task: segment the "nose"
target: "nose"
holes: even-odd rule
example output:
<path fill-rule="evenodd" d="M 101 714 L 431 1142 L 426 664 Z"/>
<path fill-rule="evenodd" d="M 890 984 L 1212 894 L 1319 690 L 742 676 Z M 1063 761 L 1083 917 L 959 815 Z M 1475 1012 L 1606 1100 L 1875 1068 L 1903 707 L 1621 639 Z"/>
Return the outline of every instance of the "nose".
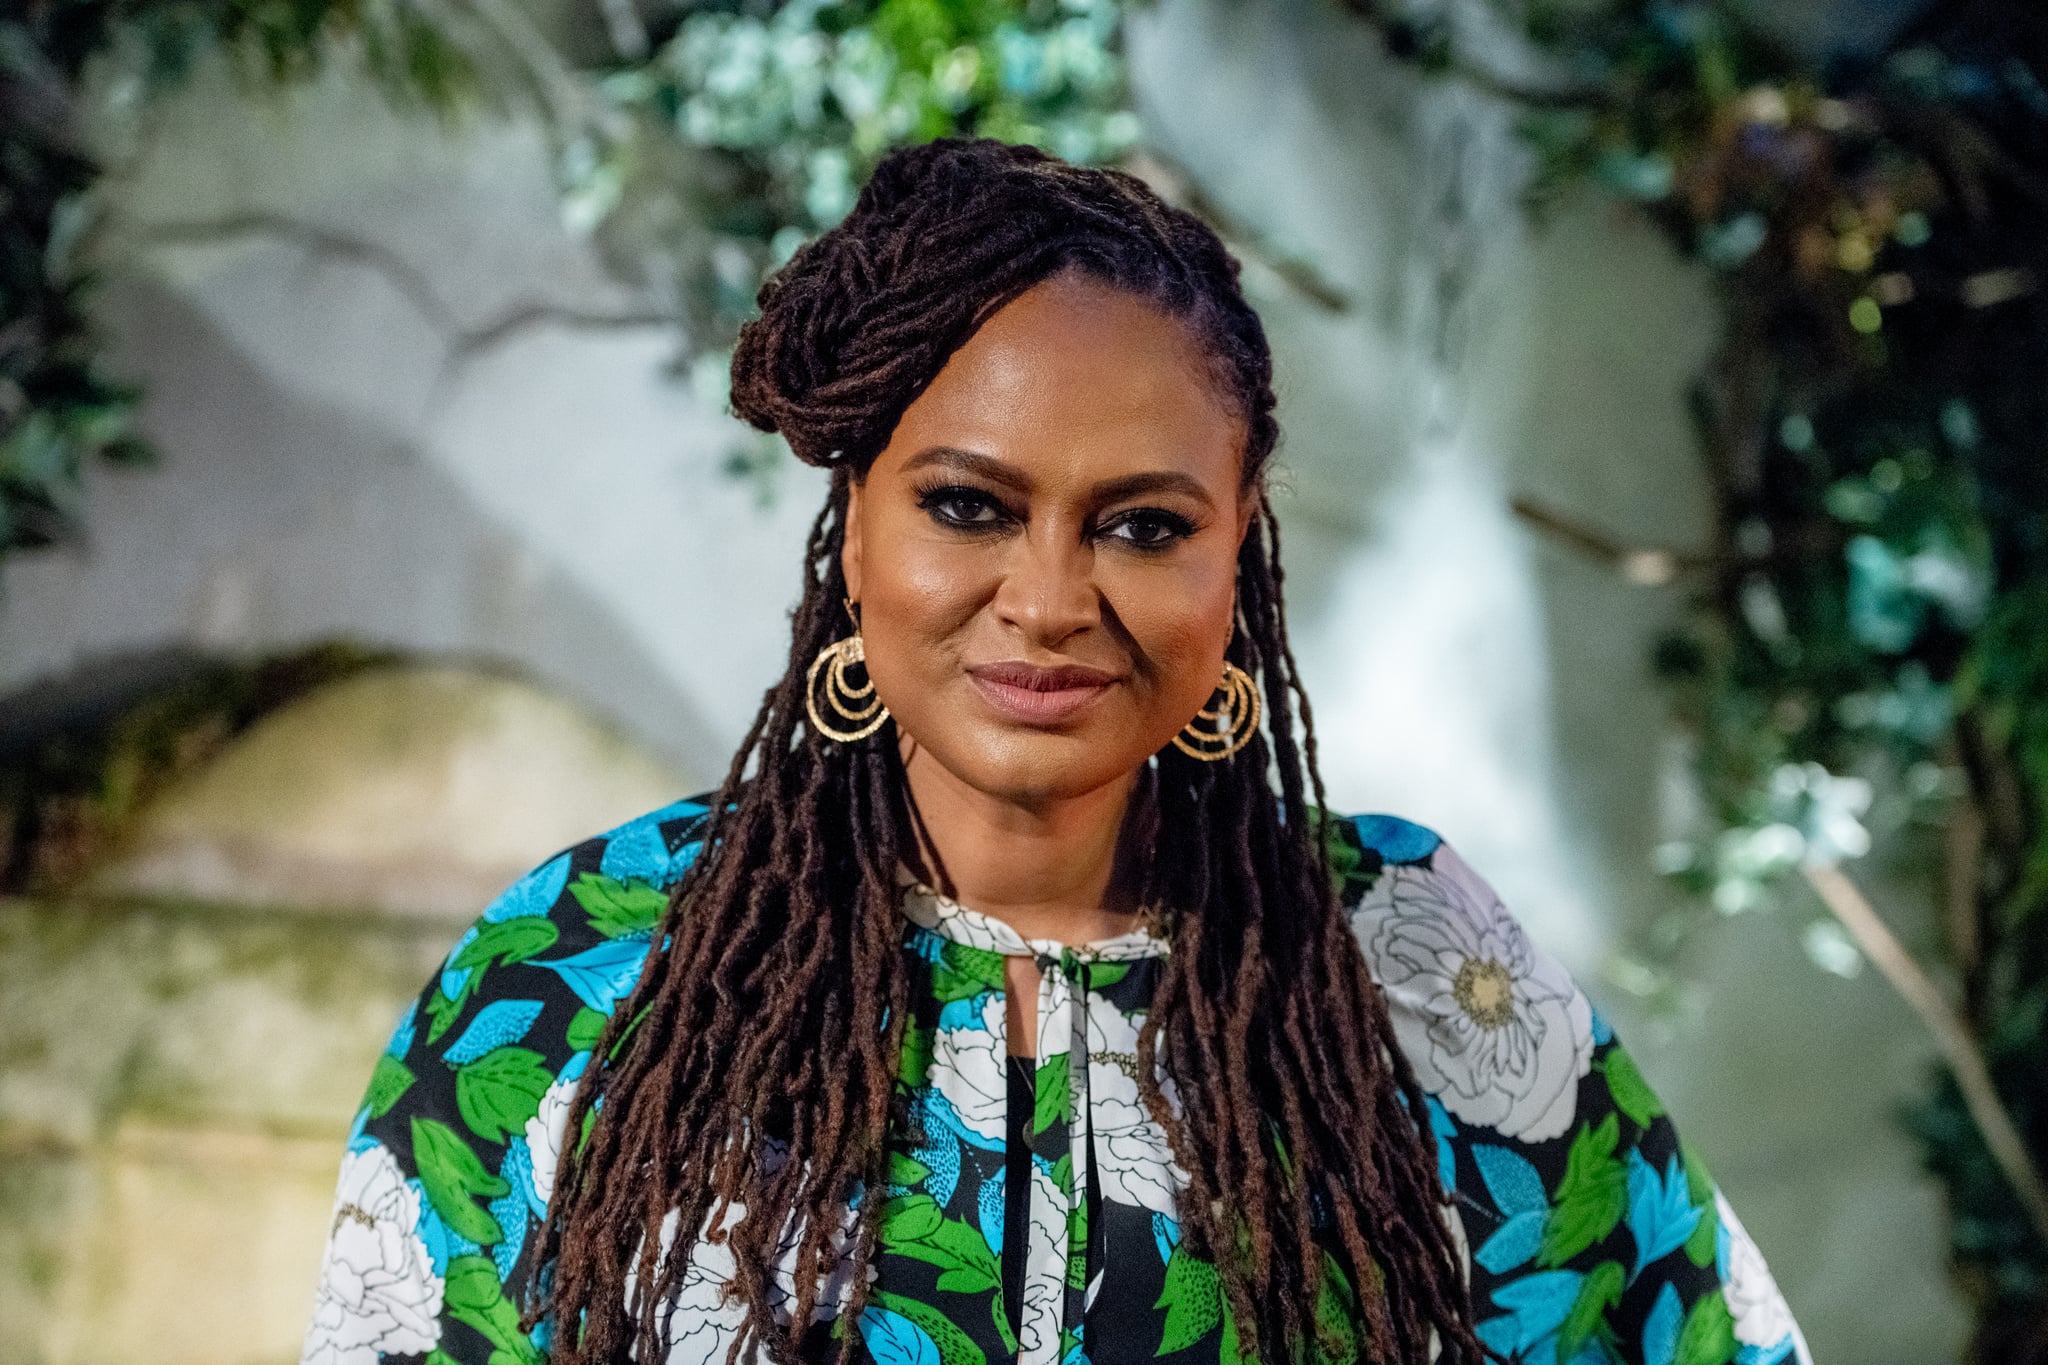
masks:
<path fill-rule="evenodd" d="M 1092 547 L 1045 527 L 1051 534 L 1031 534 L 1019 539 L 994 600 L 994 610 L 1004 624 L 1016 628 L 1029 644 L 1047 649 L 1056 648 L 1074 636 L 1099 626 L 1102 620 L 1101 594 L 1094 580 L 1095 555 Z"/>

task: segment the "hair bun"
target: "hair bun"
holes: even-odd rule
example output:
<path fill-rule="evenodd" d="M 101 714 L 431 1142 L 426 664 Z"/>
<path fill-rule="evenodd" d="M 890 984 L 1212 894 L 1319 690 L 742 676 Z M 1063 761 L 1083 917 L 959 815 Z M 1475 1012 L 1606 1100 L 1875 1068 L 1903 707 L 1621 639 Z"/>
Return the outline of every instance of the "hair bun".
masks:
<path fill-rule="evenodd" d="M 1248 471 L 1262 469 L 1277 436 L 1271 417 L 1270 357 L 1262 329 L 1238 288 L 1235 262 L 1212 230 L 1191 214 L 1163 203 L 1140 179 L 1116 169 L 1076 167 L 1033 145 L 951 135 L 886 152 L 867 178 L 845 220 L 801 246 L 756 294 L 761 314 L 740 328 L 732 359 L 731 412 L 762 430 L 782 433 L 796 457 L 812 465 L 863 470 L 886 445 L 902 413 L 988 315 L 1057 270 L 1078 267 L 1194 323 L 1217 366 L 1225 395 L 1252 423 L 1245 456 Z"/>
<path fill-rule="evenodd" d="M 1053 160 L 1048 154 L 1033 145 L 1006 143 L 996 139 L 946 136 L 921 144 L 895 148 L 881 159 L 858 197 L 855 211 L 885 216 L 907 201 L 948 211 L 957 208 L 968 192 L 989 182 L 1004 170 L 1040 164 Z"/>
<path fill-rule="evenodd" d="M 871 456 L 877 439 L 871 397 L 844 391 L 849 347 L 876 326 L 899 327 L 898 280 L 918 268 L 917 249 L 1007 172 L 1053 160 L 1037 147 L 985 138 L 944 137 L 887 152 L 868 178 L 845 222 L 806 243 L 760 287 L 756 301 L 762 314 L 741 327 L 732 361 L 732 412 L 761 430 L 781 433 L 803 462 L 826 467 Z"/>

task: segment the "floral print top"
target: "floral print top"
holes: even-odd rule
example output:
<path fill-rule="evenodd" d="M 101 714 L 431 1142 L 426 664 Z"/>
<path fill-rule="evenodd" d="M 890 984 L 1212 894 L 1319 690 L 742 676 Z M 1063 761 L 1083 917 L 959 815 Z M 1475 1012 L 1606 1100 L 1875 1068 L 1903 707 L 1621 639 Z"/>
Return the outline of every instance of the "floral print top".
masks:
<path fill-rule="evenodd" d="M 1387 815 L 1331 821 L 1344 906 L 1424 1090 L 1452 1234 L 1467 1267 L 1481 1340 L 1513 1365 L 1811 1365 L 1803 1339 L 1754 1242 L 1604 1021 L 1564 970 L 1530 940 L 1493 891 L 1435 832 Z M 858 1335 L 876 1365 L 1241 1365 L 1248 1358 L 1211 1266 L 1182 1245 L 1176 1198 L 1186 1179 L 1137 1093 L 1135 1040 L 1169 944 L 1141 930 L 1081 946 L 1022 938 L 1004 922 L 906 884 L 903 943 L 916 983 L 900 1078 L 919 1131 L 892 1146 L 880 1245 Z M 671 886 L 700 849 L 706 806 L 686 800 L 565 849 L 513 885 L 459 939 L 378 1060 L 345 1153 L 303 1365 L 544 1365 L 552 1324 L 522 1334 L 516 1307 L 552 1190 L 569 1099 L 607 1016 L 636 981 Z M 1029 953 L 1040 965 L 1028 1190 L 1009 1189 L 1004 956 Z M 724 1301 L 732 1252 L 701 1230 L 673 1310 L 671 1365 L 722 1365 L 743 1310 Z M 804 1342 L 822 1347 L 843 1332 L 851 1275 L 831 1276 Z M 1005 1305 L 1004 1264 L 1022 1265 L 1021 1313 L 1014 1326 Z M 1016 1198 L 1028 1245 L 1005 1258 L 1006 1213 Z M 775 1279 L 782 1301 L 795 1292 L 786 1266 Z"/>

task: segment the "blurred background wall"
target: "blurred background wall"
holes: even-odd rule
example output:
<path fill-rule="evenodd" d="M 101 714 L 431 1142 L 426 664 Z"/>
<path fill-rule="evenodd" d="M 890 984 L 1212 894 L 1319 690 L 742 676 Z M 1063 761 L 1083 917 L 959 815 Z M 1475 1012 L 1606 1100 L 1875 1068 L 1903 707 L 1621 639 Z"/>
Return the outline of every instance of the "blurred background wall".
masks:
<path fill-rule="evenodd" d="M 714 782 L 783 658 L 800 546 L 823 481 L 786 459 L 763 480 L 735 477 L 708 455 L 731 420 L 664 369 L 673 345 L 562 223 L 537 134 L 490 120 L 461 135 L 397 114 L 345 75 L 263 103 L 208 71 L 152 116 L 148 150 L 114 194 L 141 245 L 103 302 L 119 363 L 148 386 L 146 425 L 167 456 L 160 469 L 92 475 L 88 544 L 16 559 L 0 599 L 0 735 L 107 705 L 206 656 L 281 652 L 340 637 L 396 652 L 279 710 L 150 807 L 121 852 L 65 897 L 0 905 L 0 1362 L 276 1362 L 296 1357 L 347 1122 L 392 1023 L 464 921 L 514 875 L 578 836 Z M 1278 353 L 1289 604 L 1335 803 L 1425 821 L 1458 843 L 1615 1022 L 1757 1236 L 1822 1362 L 1952 1360 L 1966 1324 L 1945 1280 L 1942 1208 L 1892 1117 L 1923 1082 L 1931 1050 L 1878 979 L 1817 973 L 1780 919 L 1729 918 L 1690 952 L 1691 1008 L 1657 1013 L 1630 993 L 1620 947 L 1671 901 L 1647 854 L 1683 810 L 1684 781 L 1646 660 L 1677 600 L 1536 535 L 1508 509 L 1519 493 L 1643 546 L 1697 547 L 1710 512 L 1682 402 L 1717 325 L 1705 284 L 1647 228 L 1588 195 L 1532 230 L 1514 201 L 1525 168 L 1501 108 L 1388 63 L 1374 38 L 1313 0 L 1164 0 L 1128 20 L 1129 61 L 1147 141 L 1237 222 L 1312 264 L 1340 308 L 1251 263 L 1246 279 Z"/>

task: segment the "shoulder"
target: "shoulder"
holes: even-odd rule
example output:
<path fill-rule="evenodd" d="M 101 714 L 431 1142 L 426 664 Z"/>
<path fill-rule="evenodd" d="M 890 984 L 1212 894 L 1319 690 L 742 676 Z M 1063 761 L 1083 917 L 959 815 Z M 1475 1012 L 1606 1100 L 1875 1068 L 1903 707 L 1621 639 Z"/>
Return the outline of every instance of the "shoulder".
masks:
<path fill-rule="evenodd" d="M 708 797 L 679 800 L 583 838 L 543 860 L 495 897 L 450 949 L 437 983 L 430 983 L 424 1006 L 430 1033 L 437 1038 L 453 1021 L 496 1008 L 506 995 L 574 996 L 585 1009 L 605 1016 L 636 979 L 651 933 L 666 908 L 669 892 L 697 856 L 709 816 Z M 497 971 L 514 965 L 531 965 L 554 977 Z"/>
<path fill-rule="evenodd" d="M 498 894 L 458 938 L 399 1023 L 373 1071 L 350 1135 L 304 1359 L 321 1364 L 363 1358 L 362 1352 L 426 1354 L 464 1365 L 540 1359 L 546 1335 L 518 1333 L 515 1302 L 532 1269 L 528 1252 L 549 1202 L 572 1094 L 612 1013 L 638 979 L 671 889 L 699 851 L 710 810 L 703 798 L 672 803 L 580 840 L 548 856 Z"/>
<path fill-rule="evenodd" d="M 1370 813 L 1335 817 L 1330 823 L 1328 836 L 1333 870 L 1339 879 L 1340 902 L 1355 923 L 1392 914 L 1442 918 L 1447 924 L 1505 935 L 1519 951 L 1535 951 L 1489 881 L 1466 861 L 1457 847 L 1431 827 L 1392 814 Z"/>
<path fill-rule="evenodd" d="M 1388 1010 L 1395 1041 L 1424 1094 L 1442 1184 L 1450 1195 L 1454 1235 L 1465 1250 L 1480 1339 L 1504 1357 L 1667 1365 L 1674 1360 L 1811 1365 L 1801 1334 L 1756 1245 L 1621 1043 L 1565 968 L 1530 937 L 1491 885 L 1435 830 L 1392 815 L 1368 814 L 1332 819 L 1327 827 L 1343 906 Z"/>
<path fill-rule="evenodd" d="M 580 1071 L 581 1055 L 636 980 L 672 888 L 695 859 L 709 815 L 705 797 L 673 802 L 570 844 L 542 860 L 496 895 L 456 939 L 394 1036 L 387 1054 L 414 1075 L 447 1073 L 457 1080 L 490 1063 L 544 1072 Z M 461 1106 L 470 1132 L 502 1141 L 512 1124 L 483 1121 L 486 1106 L 481 1101 Z M 371 1120 L 381 1117 L 373 1087 Z"/>
<path fill-rule="evenodd" d="M 1425 1089 L 1441 1097 L 1453 1115 L 1517 1141 L 1540 1143 L 1571 1129 L 1598 1048 L 1612 1036 L 1564 965 L 1533 940 L 1490 883 L 1439 832 L 1401 817 L 1374 813 L 1333 821 L 1333 863 L 1341 881 L 1340 898 L 1371 972 L 1382 988 L 1399 1043 Z"/>
<path fill-rule="evenodd" d="M 665 907 L 668 892 L 694 859 L 709 811 L 701 799 L 674 802 L 582 839 L 547 857 L 497 895 L 450 948 L 437 989 L 431 989 L 425 1007 L 437 1029 L 508 987 L 504 973 L 492 978 L 491 968 L 531 962 L 546 966 L 561 963 L 564 948 L 590 949 L 621 940 L 644 943 Z M 562 977 L 592 1008 L 607 1012 L 614 1001 L 613 991 L 597 989 L 587 974 L 563 972 Z"/>

